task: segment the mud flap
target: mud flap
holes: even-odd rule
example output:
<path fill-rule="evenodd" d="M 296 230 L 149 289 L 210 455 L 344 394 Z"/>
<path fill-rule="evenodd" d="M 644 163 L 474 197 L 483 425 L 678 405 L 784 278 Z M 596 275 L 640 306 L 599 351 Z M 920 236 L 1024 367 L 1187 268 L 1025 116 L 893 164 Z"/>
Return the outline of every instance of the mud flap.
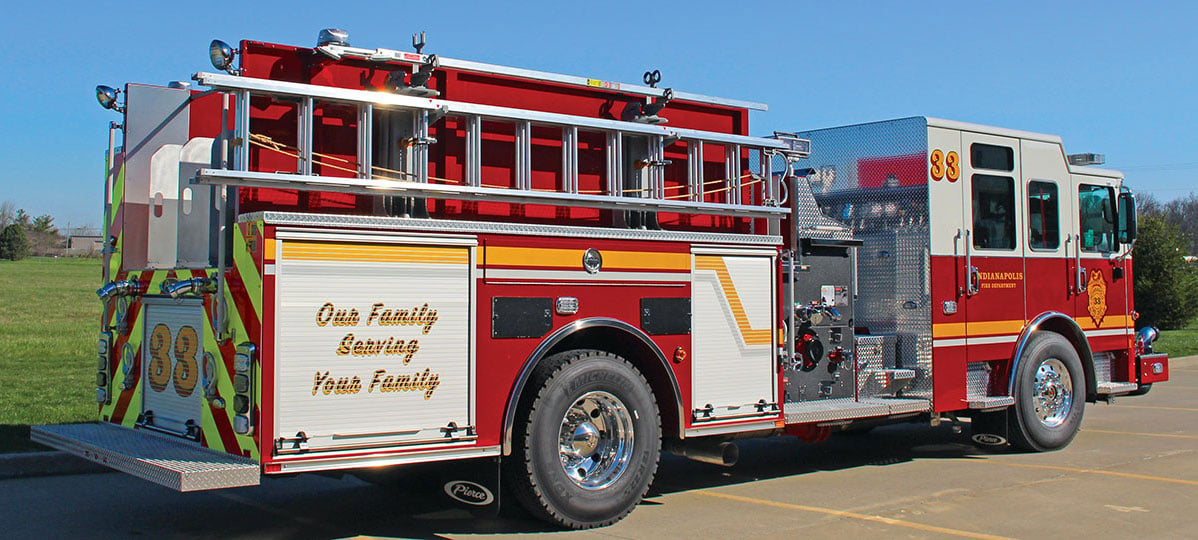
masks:
<path fill-rule="evenodd" d="M 448 466 L 441 467 L 439 477 L 439 493 L 456 507 L 466 510 L 474 517 L 495 517 L 499 516 L 501 487 L 500 461 L 498 457 L 457 461 Z"/>
<path fill-rule="evenodd" d="M 974 413 L 971 418 L 971 439 L 977 446 L 988 448 L 998 448 L 1008 446 L 1009 442 L 1008 427 L 1008 408 L 1000 411 L 981 413 Z"/>

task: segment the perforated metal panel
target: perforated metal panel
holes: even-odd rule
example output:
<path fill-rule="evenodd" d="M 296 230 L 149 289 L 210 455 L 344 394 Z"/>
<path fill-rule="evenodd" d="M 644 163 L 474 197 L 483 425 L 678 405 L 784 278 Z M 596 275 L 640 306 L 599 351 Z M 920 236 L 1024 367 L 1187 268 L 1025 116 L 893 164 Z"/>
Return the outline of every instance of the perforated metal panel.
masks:
<path fill-rule="evenodd" d="M 927 121 L 920 117 L 803 132 L 798 136 L 812 140 L 812 154 L 797 163 L 797 167 L 811 170 L 808 180 L 824 216 L 845 225 L 863 245 L 859 248 L 856 281 L 858 298 L 855 311 L 855 325 L 867 327 L 871 334 L 894 336 L 895 350 L 883 352 L 885 368 L 915 369 L 916 377 L 903 396 L 930 397 L 932 389 L 932 369 L 927 156 Z"/>

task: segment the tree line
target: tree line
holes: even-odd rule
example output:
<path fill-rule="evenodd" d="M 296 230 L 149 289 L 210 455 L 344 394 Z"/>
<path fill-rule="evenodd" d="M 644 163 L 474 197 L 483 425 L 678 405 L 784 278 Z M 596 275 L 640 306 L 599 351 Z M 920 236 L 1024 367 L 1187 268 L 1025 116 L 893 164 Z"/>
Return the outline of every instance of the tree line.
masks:
<path fill-rule="evenodd" d="M 32 217 L 23 209 L 18 208 L 10 201 L 0 202 L 0 259 L 20 260 L 32 255 L 55 255 L 65 246 L 66 240 L 54 224 L 54 217 L 48 214 Z"/>
<path fill-rule="evenodd" d="M 1134 251 L 1134 272 L 1135 309 L 1140 315 L 1137 327 L 1155 326 L 1161 329 L 1183 329 L 1198 316 L 1198 264 L 1193 257 L 1198 254 L 1198 194 L 1191 193 L 1186 196 L 1167 202 L 1161 202 L 1149 195 L 1142 195 L 1138 197 L 1139 232 Z"/>

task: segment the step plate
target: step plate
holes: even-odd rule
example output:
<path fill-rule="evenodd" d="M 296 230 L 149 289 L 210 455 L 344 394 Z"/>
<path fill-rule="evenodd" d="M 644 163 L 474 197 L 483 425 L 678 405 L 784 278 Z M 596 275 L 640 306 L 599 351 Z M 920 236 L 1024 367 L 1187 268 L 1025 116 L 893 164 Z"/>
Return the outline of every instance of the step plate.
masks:
<path fill-rule="evenodd" d="M 931 411 L 931 402 L 923 399 L 893 399 L 871 398 L 858 401 L 851 398 L 803 402 L 791 402 L 784 404 L 785 422 L 789 424 L 798 424 L 873 417 L 879 417 Z"/>
<path fill-rule="evenodd" d="M 151 432 L 120 427 L 109 423 L 33 426 L 30 431 L 32 440 L 149 481 L 183 492 L 258 485 L 260 478 L 259 464 L 246 458 L 216 452 L 196 446 L 186 440 Z"/>
<path fill-rule="evenodd" d="M 1115 394 L 1126 393 L 1136 391 L 1139 387 L 1138 383 L 1126 382 L 1101 382 L 1097 384 L 1097 394 Z"/>
<path fill-rule="evenodd" d="M 1014 405 L 1014 398 L 1009 396 L 988 396 L 968 399 L 968 409 L 983 410 L 1002 408 Z"/>

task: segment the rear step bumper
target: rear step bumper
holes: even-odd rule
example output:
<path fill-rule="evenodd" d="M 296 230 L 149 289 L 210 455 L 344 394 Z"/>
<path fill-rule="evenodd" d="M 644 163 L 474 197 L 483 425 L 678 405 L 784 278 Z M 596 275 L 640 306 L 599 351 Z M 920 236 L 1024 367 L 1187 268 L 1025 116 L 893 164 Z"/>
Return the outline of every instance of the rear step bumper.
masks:
<path fill-rule="evenodd" d="M 35 426 L 31 427 L 31 440 L 161 485 L 184 492 L 258 485 L 261 473 L 259 463 L 245 458 L 201 448 L 183 439 L 146 431 L 127 428 L 104 422 L 96 423 Z"/>

